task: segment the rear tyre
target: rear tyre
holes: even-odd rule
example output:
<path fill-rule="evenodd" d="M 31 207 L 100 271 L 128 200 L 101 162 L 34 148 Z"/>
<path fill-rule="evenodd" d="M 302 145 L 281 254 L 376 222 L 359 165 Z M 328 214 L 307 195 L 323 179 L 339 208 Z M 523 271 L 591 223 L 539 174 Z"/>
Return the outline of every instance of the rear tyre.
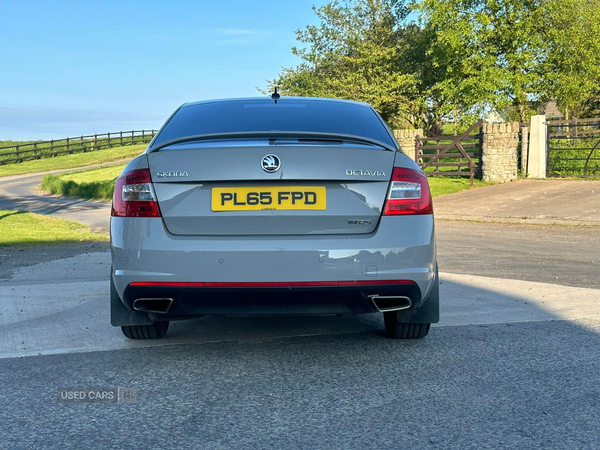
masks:
<path fill-rule="evenodd" d="M 162 338 L 166 335 L 169 325 L 169 321 L 157 321 L 149 325 L 125 326 L 121 326 L 122 331 L 125 336 L 130 339 L 158 339 Z"/>
<path fill-rule="evenodd" d="M 397 318 L 397 312 L 384 312 L 384 320 L 387 337 L 398 339 L 420 339 L 424 337 L 428 334 L 431 323 L 411 323 L 399 322 Z"/>

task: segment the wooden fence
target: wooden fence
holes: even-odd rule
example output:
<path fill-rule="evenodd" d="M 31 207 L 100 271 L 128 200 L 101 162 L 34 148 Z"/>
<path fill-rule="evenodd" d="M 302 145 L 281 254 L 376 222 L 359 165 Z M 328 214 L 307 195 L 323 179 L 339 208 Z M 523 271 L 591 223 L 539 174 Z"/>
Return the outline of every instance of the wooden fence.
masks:
<path fill-rule="evenodd" d="M 598 135 L 600 126 L 600 118 L 595 118 L 581 119 L 573 118 L 569 120 L 548 120 L 547 124 L 549 125 L 548 137 L 553 138 L 578 138 L 583 136 L 594 135 L 594 136 Z"/>
<path fill-rule="evenodd" d="M 8 146 L 0 147 L 0 165 L 15 163 L 67 154 L 95 151 L 120 146 L 149 143 L 158 130 L 151 130 L 137 130 L 113 132 L 89 135 L 83 135 L 76 137 L 68 137 L 63 139 L 44 141 L 39 141 Z"/>

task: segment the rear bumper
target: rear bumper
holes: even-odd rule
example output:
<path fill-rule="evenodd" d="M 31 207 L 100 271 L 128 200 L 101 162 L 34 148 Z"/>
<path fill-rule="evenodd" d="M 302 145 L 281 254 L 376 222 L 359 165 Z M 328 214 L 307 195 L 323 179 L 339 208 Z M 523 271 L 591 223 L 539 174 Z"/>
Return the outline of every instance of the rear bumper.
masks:
<path fill-rule="evenodd" d="M 218 237 L 174 236 L 167 232 L 160 218 L 111 218 L 112 279 L 116 293 L 129 310 L 136 298 L 163 297 L 176 299 L 168 313 L 174 317 L 207 314 L 331 314 L 373 312 L 375 308 L 367 297 L 377 294 L 405 295 L 411 299 L 414 308 L 419 308 L 431 290 L 435 280 L 436 256 L 433 216 L 383 217 L 376 231 L 370 234 L 330 236 L 288 236 Z M 236 283 L 277 282 L 281 283 L 324 282 L 360 282 L 364 284 L 337 286 L 247 287 L 176 286 L 136 286 L 131 283 Z M 380 284 L 368 284 L 369 280 Z"/>
<path fill-rule="evenodd" d="M 216 314 L 243 315 L 265 315 L 324 314 L 371 313 L 377 311 L 370 299 L 371 295 L 400 295 L 410 298 L 412 303 L 418 302 L 422 296 L 416 284 L 410 282 L 393 284 L 371 284 L 344 286 L 273 287 L 200 287 L 172 285 L 128 285 L 124 292 L 123 301 L 130 309 L 137 298 L 168 298 L 174 301 L 165 313 L 153 314 L 156 319 L 164 319 Z"/>

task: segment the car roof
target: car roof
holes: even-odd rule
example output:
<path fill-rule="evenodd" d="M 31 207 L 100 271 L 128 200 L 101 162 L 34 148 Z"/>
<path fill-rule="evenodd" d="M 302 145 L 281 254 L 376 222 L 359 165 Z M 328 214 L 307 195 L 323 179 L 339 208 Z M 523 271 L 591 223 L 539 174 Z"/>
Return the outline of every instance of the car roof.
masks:
<path fill-rule="evenodd" d="M 316 103 L 323 102 L 331 102 L 344 103 L 364 106 L 367 107 L 371 107 L 368 103 L 355 101 L 351 100 L 331 98 L 315 97 L 282 96 L 276 101 L 281 102 L 312 102 Z M 245 97 L 240 98 L 233 98 L 215 99 L 192 102 L 185 103 L 180 107 L 186 107 L 210 103 L 231 102 L 247 102 L 252 101 L 270 102 L 275 101 L 269 97 Z"/>

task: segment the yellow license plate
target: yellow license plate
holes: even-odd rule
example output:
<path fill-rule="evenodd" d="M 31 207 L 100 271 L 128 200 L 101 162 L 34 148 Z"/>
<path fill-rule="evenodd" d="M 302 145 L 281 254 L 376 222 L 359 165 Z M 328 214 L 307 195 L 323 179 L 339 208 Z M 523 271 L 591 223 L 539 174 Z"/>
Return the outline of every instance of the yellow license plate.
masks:
<path fill-rule="evenodd" d="M 284 186 L 282 187 L 246 187 L 212 188 L 212 211 L 220 211 L 261 210 L 326 210 L 326 188 L 310 186 Z"/>

